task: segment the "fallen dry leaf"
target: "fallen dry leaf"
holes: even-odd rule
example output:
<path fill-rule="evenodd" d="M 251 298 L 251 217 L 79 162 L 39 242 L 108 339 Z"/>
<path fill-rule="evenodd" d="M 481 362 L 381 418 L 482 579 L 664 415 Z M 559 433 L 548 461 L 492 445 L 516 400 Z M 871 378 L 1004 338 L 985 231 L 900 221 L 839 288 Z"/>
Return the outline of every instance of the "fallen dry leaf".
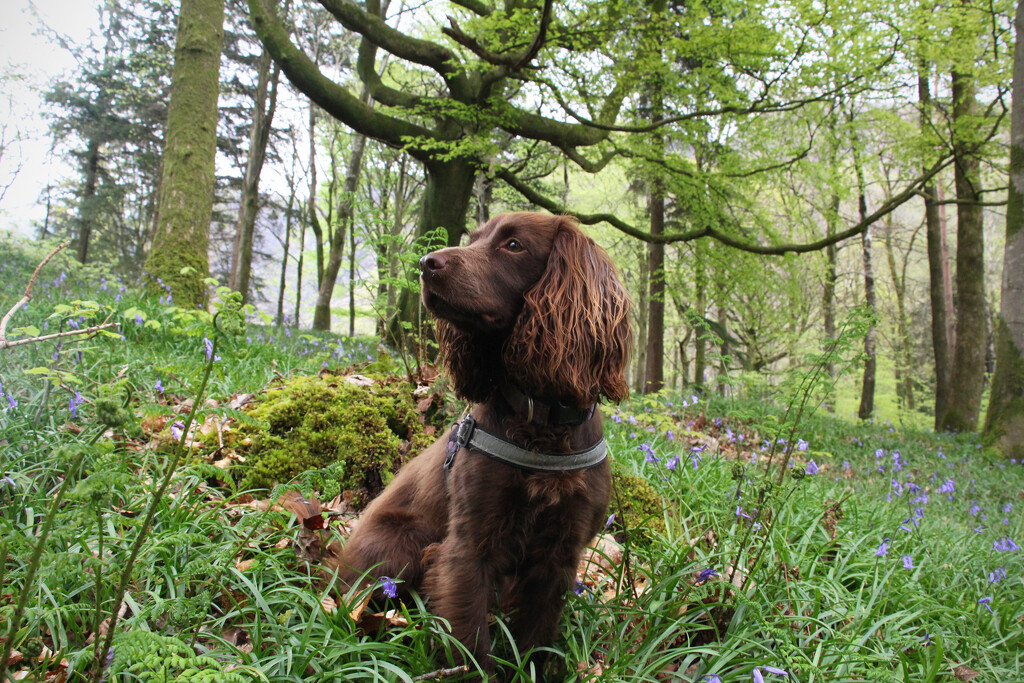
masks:
<path fill-rule="evenodd" d="M 971 681 L 981 673 L 965 665 L 962 664 L 956 667 L 953 670 L 955 676 L 958 681 Z"/>

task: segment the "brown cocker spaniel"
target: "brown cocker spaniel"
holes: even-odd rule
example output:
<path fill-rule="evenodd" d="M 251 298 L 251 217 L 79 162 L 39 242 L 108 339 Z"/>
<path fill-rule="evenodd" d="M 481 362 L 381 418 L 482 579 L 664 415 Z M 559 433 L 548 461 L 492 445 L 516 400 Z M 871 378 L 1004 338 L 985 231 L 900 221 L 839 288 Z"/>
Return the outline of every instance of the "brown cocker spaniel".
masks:
<path fill-rule="evenodd" d="M 366 508 L 340 559 L 342 581 L 351 586 L 362 577 L 401 579 L 399 590 L 417 589 L 428 597 L 430 611 L 450 622 L 451 630 L 487 673 L 493 672 L 487 623 L 488 609 L 500 604 L 509 616 L 510 629 L 521 652 L 551 643 L 583 549 L 605 523 L 611 487 L 598 403 L 603 396 L 617 403 L 628 395 L 624 372 L 630 350 L 629 299 L 605 251 L 582 233 L 573 218 L 526 212 L 499 215 L 471 234 L 468 246 L 445 248 L 428 254 L 420 261 L 423 303 L 437 318 L 437 339 L 457 394 L 476 404 L 467 420 L 405 465 L 384 492 Z M 470 424 L 480 439 L 468 440 Z"/>

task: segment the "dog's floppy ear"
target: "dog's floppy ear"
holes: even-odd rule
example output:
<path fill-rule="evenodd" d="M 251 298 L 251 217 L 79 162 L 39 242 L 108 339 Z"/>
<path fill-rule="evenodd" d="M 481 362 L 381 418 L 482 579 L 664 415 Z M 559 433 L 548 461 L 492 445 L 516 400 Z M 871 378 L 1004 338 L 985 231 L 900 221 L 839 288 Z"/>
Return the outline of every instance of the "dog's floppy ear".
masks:
<path fill-rule="evenodd" d="M 477 335 L 461 330 L 446 320 L 438 318 L 435 327 L 436 337 L 441 350 L 443 364 L 452 381 L 455 392 L 459 397 L 472 402 L 483 402 L 489 398 L 493 390 L 500 351 L 493 348 L 496 343 Z"/>
<path fill-rule="evenodd" d="M 617 403 L 629 395 L 624 373 L 632 342 L 629 318 L 629 299 L 606 252 L 583 233 L 570 217 L 551 217 L 559 223 L 545 271 L 541 278 L 525 295 L 524 307 L 504 350 L 505 364 L 510 376 L 528 393 L 568 401 L 584 409 L 604 396 Z"/>

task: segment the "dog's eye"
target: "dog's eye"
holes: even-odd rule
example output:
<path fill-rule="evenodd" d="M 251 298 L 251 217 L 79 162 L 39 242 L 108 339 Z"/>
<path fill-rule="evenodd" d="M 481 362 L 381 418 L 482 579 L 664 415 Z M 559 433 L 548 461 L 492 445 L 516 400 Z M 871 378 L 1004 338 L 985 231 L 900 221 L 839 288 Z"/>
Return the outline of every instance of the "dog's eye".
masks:
<path fill-rule="evenodd" d="M 510 239 L 505 245 L 505 249 L 511 252 L 516 253 L 523 251 L 525 248 L 520 242 L 514 239 Z"/>

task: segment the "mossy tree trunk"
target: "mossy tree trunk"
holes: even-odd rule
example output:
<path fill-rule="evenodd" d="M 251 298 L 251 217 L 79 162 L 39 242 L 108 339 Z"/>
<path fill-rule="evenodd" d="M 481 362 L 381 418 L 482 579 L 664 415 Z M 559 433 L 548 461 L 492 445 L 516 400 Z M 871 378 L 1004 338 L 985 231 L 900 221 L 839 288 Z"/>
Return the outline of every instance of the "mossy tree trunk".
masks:
<path fill-rule="evenodd" d="M 996 324 L 996 363 L 985 427 L 985 437 L 1005 455 L 1012 458 L 1024 458 L 1024 228 L 1024 121 L 1024 39 L 1024 2 L 1018 4 L 1014 21 L 1018 38 L 1014 58 L 1013 103 L 1011 119 L 1010 180 L 1006 220 L 1006 235 L 1000 312 Z"/>
<path fill-rule="evenodd" d="M 157 219 L 152 248 L 146 262 L 146 270 L 154 280 L 158 277 L 169 286 L 177 305 L 193 307 L 206 301 L 206 287 L 203 281 L 208 275 L 208 237 L 214 196 L 216 137 L 218 116 L 219 68 L 223 39 L 224 0 L 182 0 L 178 25 Z"/>

